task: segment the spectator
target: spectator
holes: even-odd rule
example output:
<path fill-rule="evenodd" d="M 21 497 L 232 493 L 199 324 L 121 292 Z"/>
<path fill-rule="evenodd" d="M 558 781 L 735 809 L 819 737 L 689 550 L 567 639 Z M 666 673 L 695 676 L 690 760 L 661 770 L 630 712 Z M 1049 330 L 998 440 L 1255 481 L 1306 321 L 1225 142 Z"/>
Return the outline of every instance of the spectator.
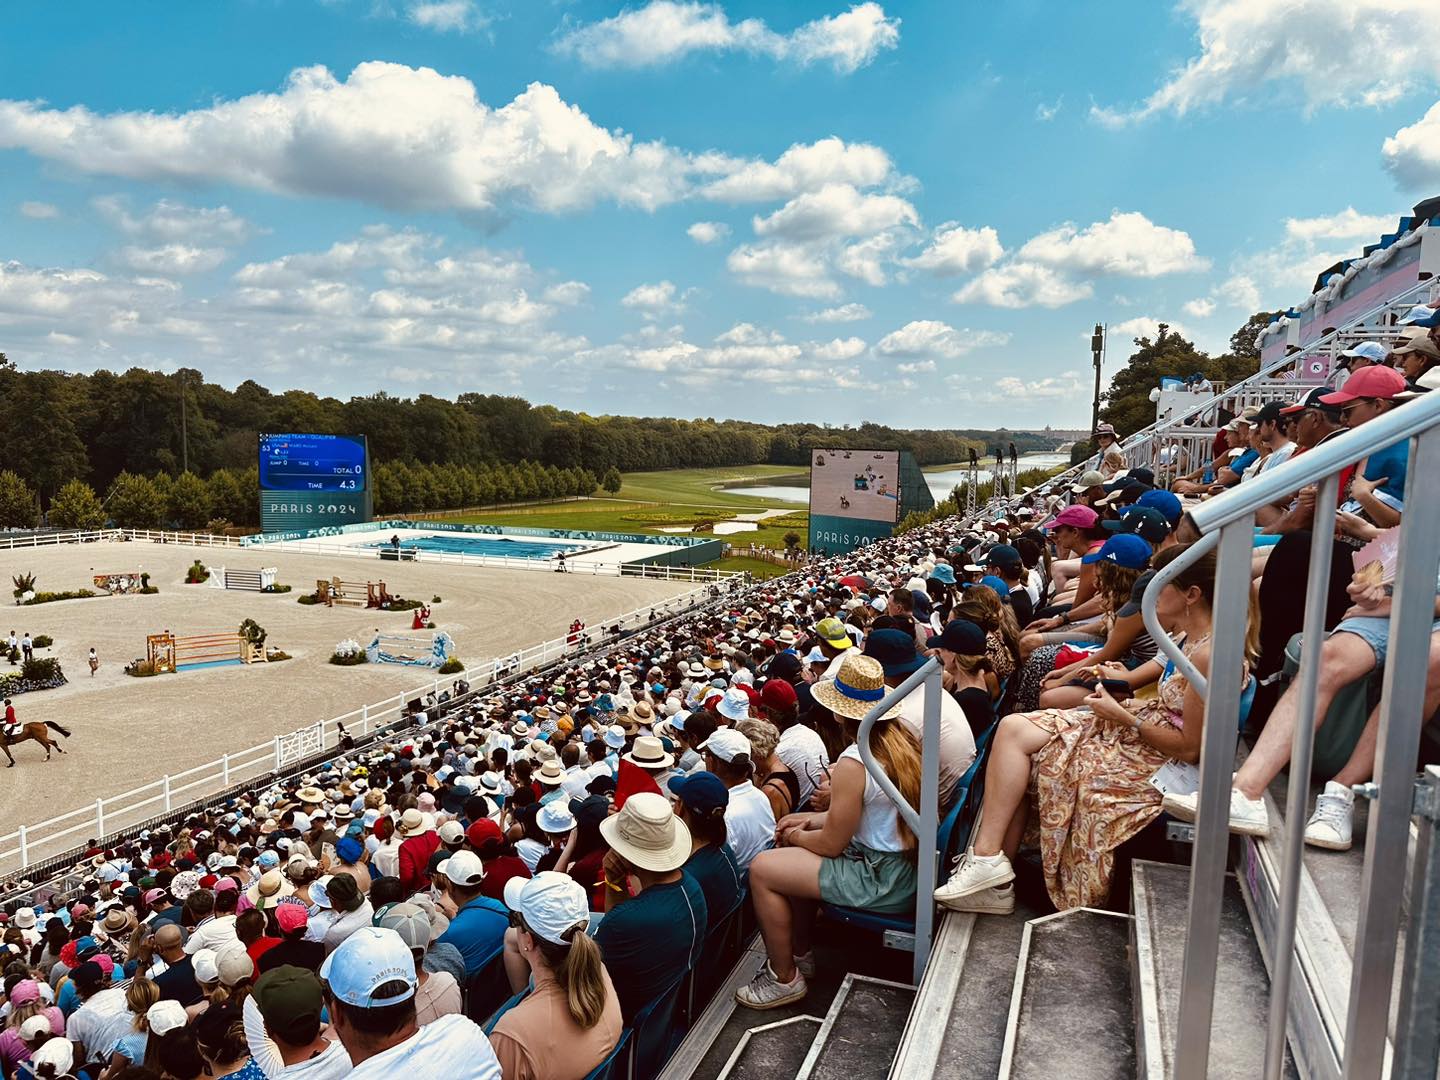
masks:
<path fill-rule="evenodd" d="M 797 777 L 776 753 L 780 733 L 769 721 L 751 717 L 737 724 L 737 730 L 749 740 L 755 777 L 759 780 L 758 787 L 769 801 L 774 818 L 778 820 L 797 808 L 799 800 L 799 786 Z"/>
<path fill-rule="evenodd" d="M 326 895 L 336 916 L 325 932 L 323 942 L 326 953 L 334 950 L 345 937 L 359 928 L 370 924 L 373 914 L 372 906 L 360 891 L 355 876 L 338 873 L 331 877 L 326 886 Z"/>
<path fill-rule="evenodd" d="M 282 900 L 275 906 L 274 919 L 281 936 L 280 943 L 265 952 L 257 963 L 258 972 L 263 973 L 281 966 L 295 966 L 317 972 L 324 959 L 326 951 L 322 942 L 309 939 L 307 935 L 309 920 L 308 910 L 304 902 L 293 896 Z"/>
<path fill-rule="evenodd" d="M 235 916 L 233 909 L 228 913 L 217 912 L 216 893 L 201 888 L 189 896 L 185 903 L 185 908 L 195 920 L 193 928 L 184 946 L 187 953 L 192 955 L 202 949 L 216 949 L 226 943 L 237 940 L 234 926 Z"/>
<path fill-rule="evenodd" d="M 249 1052 L 240 1004 L 227 1002 L 213 1005 L 193 1022 L 197 1044 L 208 1065 L 207 1073 L 218 1080 L 265 1080 L 265 1075 Z"/>
<path fill-rule="evenodd" d="M 810 945 L 810 923 L 819 900 L 881 913 L 913 909 L 916 877 L 915 860 L 916 839 L 900 818 L 896 806 L 867 772 L 853 743 L 843 752 L 832 773 L 829 811 L 788 815 L 777 827 L 778 847 L 757 856 L 750 873 L 751 894 L 768 958 L 751 982 L 735 991 L 736 1001 L 750 1008 L 771 1009 L 802 999 L 808 992 L 807 975 L 814 975 L 814 960 Z M 853 741 L 861 720 L 885 694 L 884 669 L 874 657 L 847 656 L 836 678 L 815 684 L 816 700 L 840 718 Z M 876 721 L 870 732 L 870 746 L 882 769 L 913 808 L 920 804 L 920 748 L 896 711 Z"/>
<path fill-rule="evenodd" d="M 677 983 L 694 964 L 704 943 L 708 908 L 699 884 L 681 869 L 691 854 L 691 837 L 663 796 L 642 792 L 627 799 L 623 808 L 600 826 L 611 851 L 604 862 L 608 909 L 595 938 L 619 998 L 624 1020 L 628 1023 L 643 1004 Z"/>
<path fill-rule="evenodd" d="M 472 852 L 462 851 L 452 856 L 441 865 L 440 872 L 445 881 L 447 908 L 454 908 L 449 927 L 439 941 L 456 947 L 464 958 L 466 979 L 474 978 L 501 950 L 509 917 L 504 905 L 483 894 L 482 887 L 484 871 L 480 858 Z"/>
<path fill-rule="evenodd" d="M 514 879 L 507 885 L 506 902 L 511 909 L 520 954 L 528 966 L 534 990 L 499 1019 L 490 1037 L 505 1080 L 581 1080 L 602 1063 L 617 1044 L 622 1026 L 620 1002 L 601 958 L 600 949 L 588 934 L 589 908 L 586 890 L 566 875 L 545 871 L 532 880 Z"/>
<path fill-rule="evenodd" d="M 258 909 L 251 908 L 237 916 L 236 923 L 237 938 L 245 948 L 257 970 L 260 958 L 268 951 L 281 943 L 281 938 L 267 935 L 268 917 Z"/>
<path fill-rule="evenodd" d="M 728 843 L 728 830 L 725 815 L 730 793 L 718 776 L 708 772 L 699 771 L 692 775 L 676 779 L 671 788 L 676 816 L 690 833 L 692 850 L 682 869 L 699 884 L 705 898 L 707 910 L 707 933 L 713 930 L 735 907 L 743 888 L 743 874 Z"/>
<path fill-rule="evenodd" d="M 422 890 L 428 884 L 426 869 L 430 857 L 440 845 L 433 816 L 411 807 L 402 814 L 396 832 L 401 838 L 398 861 L 398 875 L 404 887 L 413 892 Z"/>
<path fill-rule="evenodd" d="M 60 1009 L 42 999 L 39 983 L 29 978 L 15 980 L 6 993 L 9 1010 L 4 1022 L 4 1030 L 0 1034 L 0 1066 L 6 1075 L 13 1075 L 16 1067 L 30 1056 L 29 1037 L 23 1036 L 22 1031 L 28 1022 L 37 1017 L 45 1021 L 44 1031 L 50 1035 L 65 1035 L 65 1019 Z M 38 1023 L 31 1030 L 38 1029 Z"/>
<path fill-rule="evenodd" d="M 511 844 L 507 842 L 498 824 L 489 818 L 482 818 L 472 822 L 465 833 L 466 843 L 481 859 L 483 871 L 482 894 L 494 900 L 503 902 L 504 883 L 512 877 L 530 878 L 530 872 Z"/>
<path fill-rule="evenodd" d="M 387 906 L 375 915 L 375 925 L 396 931 L 409 948 L 414 958 L 417 986 L 415 1001 L 417 1023 L 423 1026 L 443 1016 L 460 1013 L 462 1009 L 462 998 L 459 984 L 455 976 L 447 971 L 431 972 L 425 968 L 424 961 L 432 939 L 432 929 L 429 914 L 416 904 L 395 904 Z"/>
<path fill-rule="evenodd" d="M 185 948 L 185 933 L 179 926 L 173 923 L 166 923 L 155 930 L 152 939 L 154 952 L 166 965 L 160 973 L 154 976 L 162 1000 L 173 1000 L 186 1007 L 199 1002 L 203 996 L 194 974 L 192 958 Z"/>
<path fill-rule="evenodd" d="M 266 972 L 256 983 L 252 994 L 243 1004 L 243 1024 L 247 1045 L 256 1064 L 267 1078 L 292 1077 L 302 1080 L 338 1080 L 349 1075 L 354 1066 L 340 1041 L 325 1036 L 322 1029 L 323 987 L 314 971 L 282 964 Z"/>
<path fill-rule="evenodd" d="M 1159 817 L 1161 796 L 1148 780 L 1167 760 L 1198 762 L 1205 704 L 1181 673 L 1154 660 L 1131 672 L 1116 664 L 1101 671 L 1108 678 L 1125 680 L 1132 689 L 1158 681 L 1158 696 L 1128 707 L 1100 685 L 1079 710 L 1052 709 L 1006 716 L 996 734 L 987 764 L 983 809 L 970 850 L 960 858 L 950 880 L 936 890 L 935 899 L 952 910 L 1002 914 L 1014 909 L 1012 855 L 1017 849 L 1025 826 L 1027 790 L 1034 789 L 1038 810 L 1042 863 L 1047 889 L 1057 909 L 1103 905 L 1108 898 L 1114 848 Z M 1180 572 L 1161 591 L 1156 610 L 1170 634 L 1185 634 L 1187 655 L 1203 675 L 1208 669 L 1215 559 L 1213 550 Z M 1187 548 L 1169 548 L 1155 561 L 1158 570 Z M 1253 615 L 1246 648 L 1253 650 L 1259 625 Z"/>
<path fill-rule="evenodd" d="M 948 695 L 961 710 L 971 733 L 971 753 L 973 762 L 975 740 L 994 723 L 995 711 L 985 675 L 994 669 L 985 651 L 985 634 L 977 624 L 964 619 L 954 619 L 947 623 L 942 634 L 929 638 L 926 645 L 937 654 L 944 666 L 943 682 Z M 942 802 L 947 798 L 943 775 L 941 782 Z M 944 727 L 944 710 L 942 706 L 942 739 Z M 918 739 L 916 727 L 907 723 Z"/>
<path fill-rule="evenodd" d="M 752 783 L 753 768 L 749 740 L 733 728 L 719 728 L 698 748 L 704 752 L 707 770 L 720 777 L 730 791 L 726 814 L 730 845 L 742 870 L 746 870 L 756 854 L 772 845 L 775 831 L 775 818 L 768 799 Z"/>
<path fill-rule="evenodd" d="M 118 1043 L 130 1030 L 131 1017 L 124 989 L 112 985 L 100 964 L 93 960 L 88 960 L 77 967 L 72 975 L 82 1005 L 68 1020 L 65 1034 L 76 1046 L 76 1062 L 96 1064 L 97 1070 L 109 1063 Z"/>
<path fill-rule="evenodd" d="M 370 926 L 354 933 L 327 957 L 320 973 L 334 1029 L 355 1066 L 348 1080 L 392 1080 L 396 1077 L 444 1077 L 448 1080 L 500 1080 L 501 1070 L 490 1043 L 474 1023 L 462 1015 L 446 1015 L 421 1028 L 416 1021 L 415 999 L 417 981 L 413 971 L 413 957 L 403 939 L 393 930 Z"/>
<path fill-rule="evenodd" d="M 208 1074 L 208 1066 L 200 1051 L 195 1035 L 195 1029 L 190 1025 L 186 1011 L 175 1001 L 161 1000 L 147 1012 L 149 1035 L 147 1047 L 147 1064 L 160 1070 L 167 1080 L 196 1080 Z"/>

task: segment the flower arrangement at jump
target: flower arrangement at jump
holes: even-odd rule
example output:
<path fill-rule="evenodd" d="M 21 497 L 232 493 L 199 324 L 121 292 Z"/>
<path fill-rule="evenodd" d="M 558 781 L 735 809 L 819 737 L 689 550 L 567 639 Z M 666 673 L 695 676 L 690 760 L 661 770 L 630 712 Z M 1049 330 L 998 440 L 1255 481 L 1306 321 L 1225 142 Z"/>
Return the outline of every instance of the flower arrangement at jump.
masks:
<path fill-rule="evenodd" d="M 342 666 L 352 666 L 368 662 L 368 657 L 365 649 L 355 639 L 344 639 L 336 644 L 335 648 L 329 660 L 331 664 Z"/>

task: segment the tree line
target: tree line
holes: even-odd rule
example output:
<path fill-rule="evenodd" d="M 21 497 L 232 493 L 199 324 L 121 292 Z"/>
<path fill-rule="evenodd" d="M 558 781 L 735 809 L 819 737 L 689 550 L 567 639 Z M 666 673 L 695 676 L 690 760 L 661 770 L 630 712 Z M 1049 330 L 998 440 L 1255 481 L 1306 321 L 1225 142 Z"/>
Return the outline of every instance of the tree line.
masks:
<path fill-rule="evenodd" d="M 909 449 L 922 465 L 964 461 L 972 448 L 984 456 L 997 444 L 1014 441 L 1021 451 L 1054 445 L 1040 436 L 1001 432 L 897 429 L 875 424 L 831 427 L 805 423 L 766 425 L 743 421 L 590 415 L 530 403 L 518 397 L 464 392 L 455 401 L 424 394 L 408 399 L 383 393 L 340 399 L 300 390 L 272 391 L 249 379 L 232 390 L 205 380 L 200 371 L 188 368 L 167 374 L 137 368 L 79 374 L 50 370 L 22 371 L 0 353 L 0 445 L 6 448 L 4 463 L 37 493 L 44 507 L 70 479 L 84 480 L 97 492 L 105 492 L 120 474 L 212 477 L 223 470 L 238 480 L 256 464 L 259 433 L 309 432 L 368 436 L 372 464 L 486 468 L 530 462 L 563 470 L 583 469 L 601 477 L 612 468 L 628 471 L 768 463 L 804 467 L 814 447 Z"/>

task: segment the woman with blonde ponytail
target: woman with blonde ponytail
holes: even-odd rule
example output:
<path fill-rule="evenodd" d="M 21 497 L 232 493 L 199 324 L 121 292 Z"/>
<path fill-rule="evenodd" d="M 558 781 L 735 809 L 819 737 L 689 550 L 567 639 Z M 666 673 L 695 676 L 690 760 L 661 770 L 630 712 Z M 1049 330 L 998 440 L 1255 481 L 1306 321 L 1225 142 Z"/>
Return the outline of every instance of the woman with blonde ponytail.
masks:
<path fill-rule="evenodd" d="M 750 983 L 734 992 L 742 1006 L 768 1010 L 802 999 L 808 992 L 807 980 L 815 971 L 810 939 L 814 911 L 819 901 L 881 913 L 913 911 L 916 885 L 916 839 L 899 814 L 896 804 L 862 763 L 856 744 L 842 752 L 830 776 L 830 807 L 822 813 L 791 813 L 777 823 L 775 849 L 760 852 L 750 866 L 750 890 L 769 960 Z M 815 701 L 843 721 L 847 738 L 854 744 L 861 719 L 886 695 L 884 669 L 877 659 L 854 652 L 845 656 L 834 678 L 819 680 L 812 689 Z M 874 722 L 868 734 L 869 747 L 884 774 L 911 808 L 920 805 L 920 749 L 897 709 Z"/>
<path fill-rule="evenodd" d="M 567 874 L 547 870 L 528 880 L 515 878 L 506 883 L 505 898 L 517 936 L 519 951 L 530 967 L 533 988 L 524 999 L 500 1018 L 489 1038 L 507 1080 L 582 1080 L 613 1052 L 622 1029 L 621 1007 L 596 943 L 588 934 L 589 906 L 586 890 Z"/>

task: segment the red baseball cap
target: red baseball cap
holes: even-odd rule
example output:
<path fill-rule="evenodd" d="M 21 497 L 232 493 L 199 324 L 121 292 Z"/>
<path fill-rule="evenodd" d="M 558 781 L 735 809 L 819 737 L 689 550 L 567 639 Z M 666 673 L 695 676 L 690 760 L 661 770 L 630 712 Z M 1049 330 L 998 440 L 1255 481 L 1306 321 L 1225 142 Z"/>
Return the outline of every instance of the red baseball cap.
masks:
<path fill-rule="evenodd" d="M 1392 399 L 1406 389 L 1406 381 L 1403 375 L 1393 368 L 1373 365 L 1358 370 L 1347 379 L 1342 389 L 1323 396 L 1320 401 L 1327 405 L 1339 405 L 1364 398 Z"/>
<path fill-rule="evenodd" d="M 481 818 L 470 825 L 466 831 L 466 839 L 471 846 L 477 849 L 482 849 L 494 844 L 500 844 L 503 840 L 503 836 L 499 826 L 495 821 L 489 818 Z"/>
<path fill-rule="evenodd" d="M 760 696 L 761 704 L 780 711 L 797 704 L 797 697 L 794 687 L 783 679 L 771 678 L 764 684 Z"/>

